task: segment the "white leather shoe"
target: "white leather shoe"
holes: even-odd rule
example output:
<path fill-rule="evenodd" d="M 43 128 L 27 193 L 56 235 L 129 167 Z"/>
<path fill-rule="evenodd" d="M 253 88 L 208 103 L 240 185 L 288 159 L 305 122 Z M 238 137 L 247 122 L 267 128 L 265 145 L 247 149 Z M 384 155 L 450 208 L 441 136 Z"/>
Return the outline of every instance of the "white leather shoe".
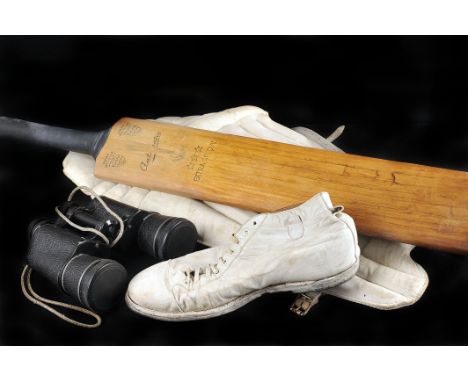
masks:
<path fill-rule="evenodd" d="M 332 205 L 329 194 L 323 191 L 298 207 L 280 212 L 259 214 L 244 224 L 235 235 L 238 240 L 237 244 L 210 248 L 152 266 L 135 276 L 129 285 L 126 296 L 127 305 L 137 313 L 157 319 L 175 321 L 202 319 L 218 316 L 235 310 L 265 293 L 288 291 L 295 292 L 318 291 L 338 285 L 350 279 L 358 270 L 359 250 L 355 226 L 351 217 Z"/>

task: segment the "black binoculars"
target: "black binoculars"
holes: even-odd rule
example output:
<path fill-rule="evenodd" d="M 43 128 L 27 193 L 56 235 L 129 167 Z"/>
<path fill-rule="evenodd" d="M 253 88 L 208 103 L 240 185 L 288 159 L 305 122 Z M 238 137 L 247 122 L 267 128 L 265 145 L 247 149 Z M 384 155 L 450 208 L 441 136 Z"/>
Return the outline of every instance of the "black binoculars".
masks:
<path fill-rule="evenodd" d="M 195 225 L 186 219 L 171 217 L 145 211 L 102 197 L 108 208 L 118 215 L 123 223 L 123 235 L 120 228 L 121 223 L 105 209 L 96 198 L 83 203 L 68 201 L 57 208 L 67 219 L 59 217 L 33 221 L 29 226 L 30 243 L 27 259 L 28 265 L 82 305 L 96 312 L 103 312 L 110 309 L 121 300 L 128 283 L 127 271 L 121 264 L 111 258 L 114 250 L 125 251 L 136 244 L 143 251 L 160 261 L 178 257 L 194 251 L 198 237 Z M 115 247 L 111 248 L 95 231 L 98 231 L 110 240 L 122 235 Z M 85 226 L 91 228 L 92 232 L 78 230 L 76 226 Z"/>

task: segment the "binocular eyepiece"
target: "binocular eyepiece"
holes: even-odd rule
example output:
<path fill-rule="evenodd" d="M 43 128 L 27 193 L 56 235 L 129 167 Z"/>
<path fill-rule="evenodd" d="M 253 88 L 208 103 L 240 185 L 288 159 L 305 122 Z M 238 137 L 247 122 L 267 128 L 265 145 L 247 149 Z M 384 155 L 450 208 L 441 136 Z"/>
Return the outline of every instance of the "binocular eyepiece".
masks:
<path fill-rule="evenodd" d="M 111 249 L 96 232 L 82 231 L 70 225 L 60 217 L 49 219 L 36 220 L 30 224 L 30 243 L 27 259 L 28 264 L 64 292 L 82 305 L 94 311 L 103 312 L 113 307 L 121 300 L 128 283 L 127 270 L 119 263 L 111 258 L 114 250 L 125 251 L 136 244 L 144 252 L 154 257 L 158 261 L 172 259 L 192 252 L 195 247 L 198 235 L 195 226 L 187 219 L 166 216 L 137 209 L 103 197 L 107 206 L 121 218 L 124 226 L 123 233 L 117 245 Z M 119 233 L 120 223 L 101 205 L 96 198 L 85 204 L 79 204 L 75 202 L 67 202 L 58 208 L 74 225 L 88 227 L 98 231 L 111 240 L 116 238 Z"/>

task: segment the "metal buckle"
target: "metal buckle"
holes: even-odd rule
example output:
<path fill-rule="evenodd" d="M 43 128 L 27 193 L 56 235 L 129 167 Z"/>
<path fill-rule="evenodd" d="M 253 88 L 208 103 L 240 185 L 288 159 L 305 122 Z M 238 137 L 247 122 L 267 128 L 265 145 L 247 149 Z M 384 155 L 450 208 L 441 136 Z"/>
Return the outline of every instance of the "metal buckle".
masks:
<path fill-rule="evenodd" d="M 308 313 L 312 306 L 316 304 L 320 295 L 319 293 L 316 297 L 313 298 L 313 299 L 308 296 L 304 294 L 299 294 L 294 301 L 290 308 L 291 311 L 299 316 L 304 316 Z"/>

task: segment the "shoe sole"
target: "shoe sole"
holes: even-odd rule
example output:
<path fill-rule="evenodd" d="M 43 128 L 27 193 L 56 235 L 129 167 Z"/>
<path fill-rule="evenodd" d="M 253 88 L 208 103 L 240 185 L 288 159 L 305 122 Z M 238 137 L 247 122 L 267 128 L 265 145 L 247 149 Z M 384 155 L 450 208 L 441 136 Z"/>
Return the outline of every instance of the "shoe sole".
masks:
<path fill-rule="evenodd" d="M 334 276 L 325 279 L 313 281 L 289 283 L 280 284 L 264 288 L 239 297 L 232 301 L 222 306 L 208 310 L 188 313 L 170 313 L 158 312 L 154 310 L 142 307 L 134 302 L 129 296 L 127 291 L 125 300 L 129 308 L 135 312 L 150 318 L 166 321 L 186 321 L 208 319 L 229 313 L 238 309 L 266 293 L 289 292 L 297 293 L 312 292 L 317 292 L 337 286 L 351 279 L 357 272 L 359 265 L 359 261 L 356 261 L 353 265 L 344 271 Z"/>

